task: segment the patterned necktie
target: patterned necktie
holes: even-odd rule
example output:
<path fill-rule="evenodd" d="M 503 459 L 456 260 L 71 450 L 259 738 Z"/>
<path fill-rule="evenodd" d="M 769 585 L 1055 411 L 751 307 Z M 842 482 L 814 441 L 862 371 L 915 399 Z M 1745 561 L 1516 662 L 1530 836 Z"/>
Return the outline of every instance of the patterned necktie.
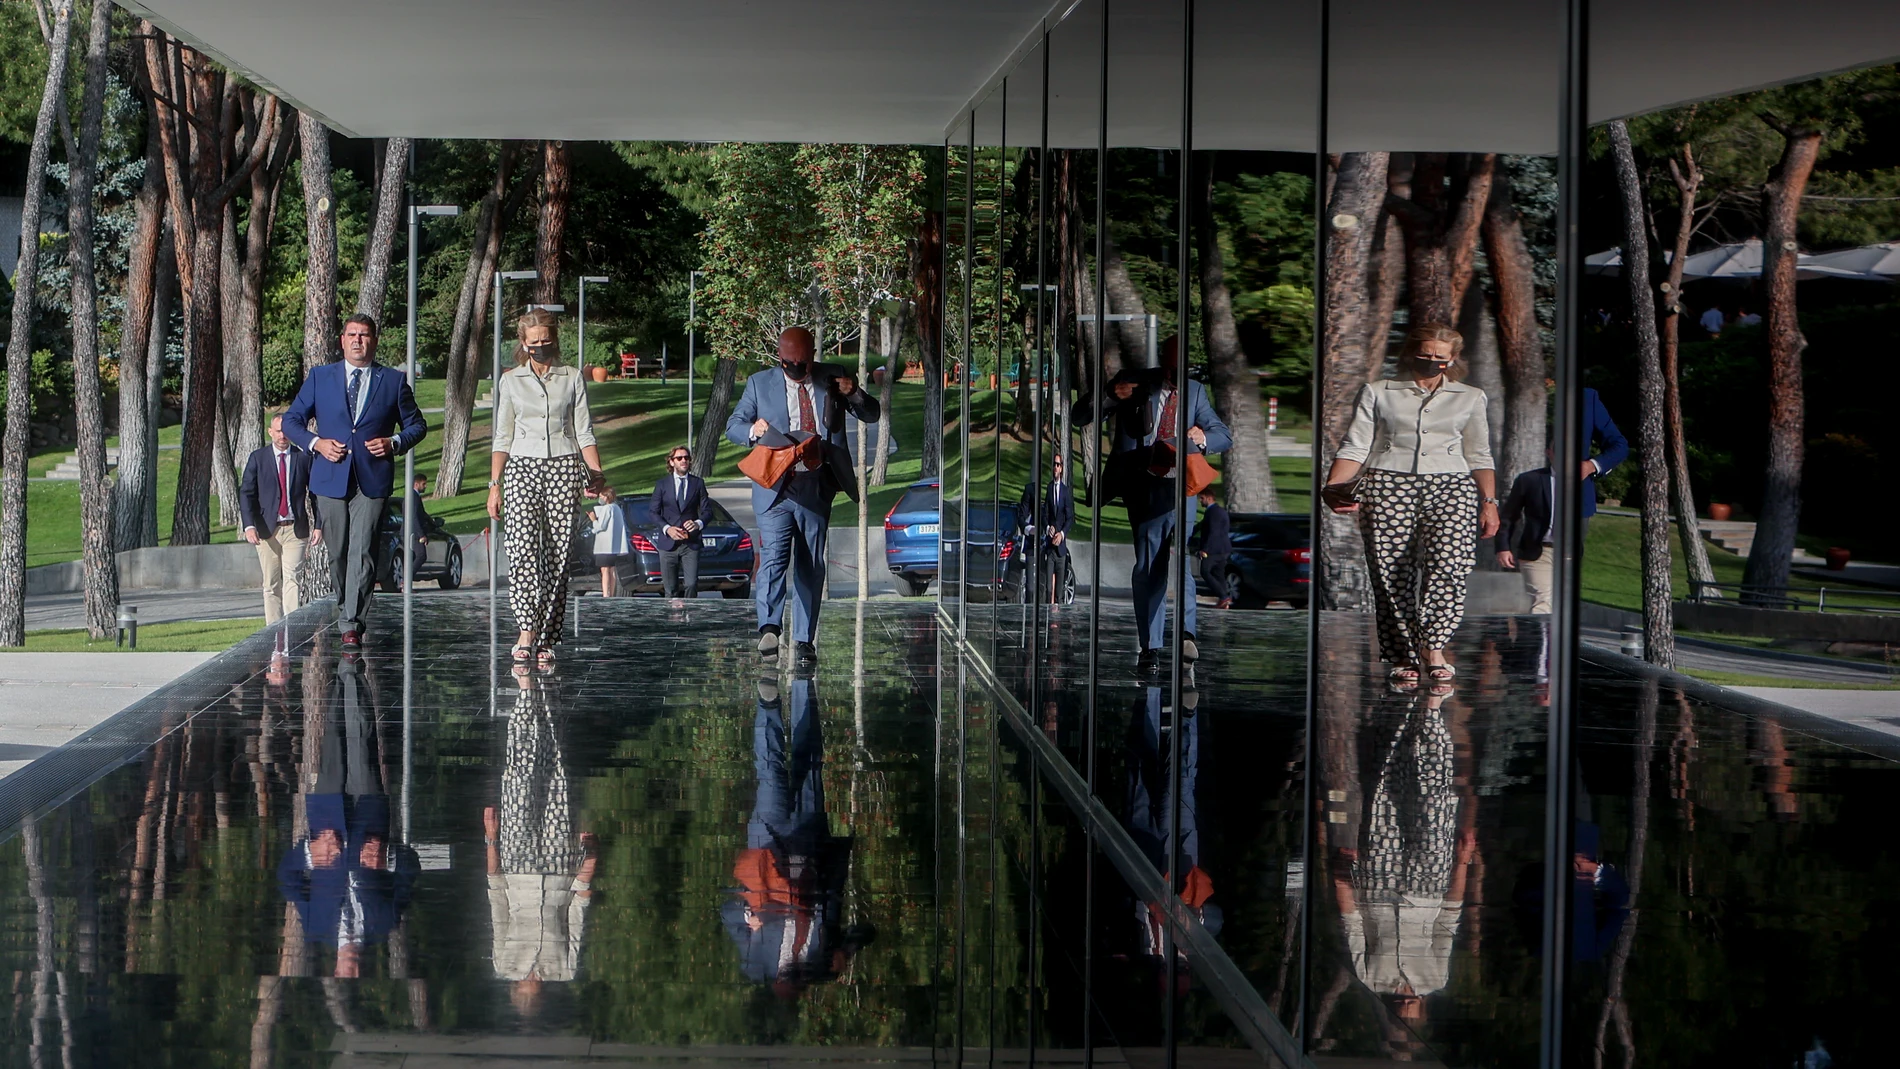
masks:
<path fill-rule="evenodd" d="M 288 488 L 287 465 L 287 455 L 283 453 L 277 453 L 277 464 L 280 486 L 280 505 L 277 518 L 281 521 L 290 517 L 290 496 Z"/>
<path fill-rule="evenodd" d="M 808 385 L 800 385 L 798 389 L 799 395 L 801 429 L 813 433 L 817 431 L 815 412 Z"/>
<path fill-rule="evenodd" d="M 356 421 L 360 403 L 360 390 L 362 378 L 362 370 L 354 367 L 351 371 L 348 393 L 349 413 L 353 424 Z"/>
<path fill-rule="evenodd" d="M 1164 441 L 1173 441 L 1176 434 L 1177 410 L 1176 404 L 1180 390 L 1170 390 L 1167 400 L 1163 405 L 1157 430 L 1157 440 Z"/>

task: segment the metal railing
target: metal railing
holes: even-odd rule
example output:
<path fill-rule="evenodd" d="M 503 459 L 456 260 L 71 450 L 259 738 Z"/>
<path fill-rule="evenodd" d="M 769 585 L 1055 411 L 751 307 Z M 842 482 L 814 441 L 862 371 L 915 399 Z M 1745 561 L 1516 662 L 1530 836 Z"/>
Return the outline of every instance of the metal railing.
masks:
<path fill-rule="evenodd" d="M 1879 590 L 1862 587 L 1837 587 L 1832 589 L 1835 599 L 1833 605 L 1829 603 L 1830 588 L 1769 587 L 1691 580 L 1688 601 L 1695 604 L 1718 603 L 1799 611 L 1869 613 L 1900 613 L 1900 591 Z M 1886 603 L 1862 604 L 1841 601 L 1844 597 L 1856 600 L 1869 599 Z"/>

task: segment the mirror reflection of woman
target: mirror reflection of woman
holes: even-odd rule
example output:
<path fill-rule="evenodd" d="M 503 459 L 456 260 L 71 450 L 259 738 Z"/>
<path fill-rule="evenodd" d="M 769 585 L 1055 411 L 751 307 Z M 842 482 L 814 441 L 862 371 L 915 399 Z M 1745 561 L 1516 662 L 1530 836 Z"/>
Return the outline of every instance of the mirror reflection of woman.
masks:
<path fill-rule="evenodd" d="M 1449 682 L 1456 674 L 1444 651 L 1462 621 L 1468 575 L 1475 565 L 1476 539 L 1494 537 L 1500 523 L 1484 391 L 1462 383 L 1462 335 L 1448 326 L 1427 324 L 1409 331 L 1394 377 L 1362 386 L 1352 422 L 1327 476 L 1324 499 L 1336 513 L 1357 513 L 1368 560 L 1382 660 L 1392 665 L 1389 675 L 1395 683 L 1417 684 L 1422 670 L 1433 682 Z"/>
<path fill-rule="evenodd" d="M 585 388 L 578 368 L 561 364 L 555 315 L 535 309 L 517 321 L 516 367 L 503 374 L 496 390 L 493 443 L 487 509 L 491 518 L 504 521 L 510 604 L 520 629 L 511 659 L 551 668 L 555 659 L 554 647 L 561 639 L 567 603 L 568 575 L 578 499 L 583 488 L 597 494 L 605 485 Z"/>

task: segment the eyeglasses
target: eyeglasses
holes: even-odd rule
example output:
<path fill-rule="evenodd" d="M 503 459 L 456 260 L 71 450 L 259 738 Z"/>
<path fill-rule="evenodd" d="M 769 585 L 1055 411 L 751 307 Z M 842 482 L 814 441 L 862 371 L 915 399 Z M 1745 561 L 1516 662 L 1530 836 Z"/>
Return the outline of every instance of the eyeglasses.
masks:
<path fill-rule="evenodd" d="M 686 460 L 690 461 L 691 458 L 689 454 L 685 454 L 675 454 L 668 458 L 673 461 Z"/>

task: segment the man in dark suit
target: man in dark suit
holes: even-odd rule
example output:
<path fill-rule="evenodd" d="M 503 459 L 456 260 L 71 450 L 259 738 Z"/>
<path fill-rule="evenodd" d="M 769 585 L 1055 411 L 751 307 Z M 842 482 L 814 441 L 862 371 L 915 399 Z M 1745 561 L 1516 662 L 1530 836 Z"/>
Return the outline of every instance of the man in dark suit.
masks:
<path fill-rule="evenodd" d="M 1555 490 L 1553 470 L 1549 465 L 1518 474 L 1500 510 L 1500 526 L 1495 539 L 1496 558 L 1501 568 L 1517 570 L 1523 577 L 1532 601 L 1530 612 L 1537 614 L 1552 613 L 1555 553 L 1551 551 L 1553 504 Z M 1594 490 L 1586 485 L 1586 502 L 1594 505 Z"/>
<path fill-rule="evenodd" d="M 294 612 L 304 603 L 297 576 L 310 544 L 322 544 L 321 517 L 314 525 L 307 506 L 307 491 L 311 460 L 309 454 L 293 447 L 284 433 L 281 417 L 274 417 L 268 425 L 269 445 L 258 448 L 247 459 L 241 482 L 239 505 L 246 541 L 256 547 L 262 567 L 262 586 L 267 624 L 277 623 L 286 612 Z"/>
<path fill-rule="evenodd" d="M 1227 571 L 1232 551 L 1230 514 L 1218 502 L 1212 488 L 1203 489 L 1198 496 L 1203 509 L 1201 549 L 1201 578 L 1211 588 L 1211 592 L 1218 600 L 1217 607 L 1223 609 L 1231 608 L 1235 592 L 1230 588 Z"/>
<path fill-rule="evenodd" d="M 1072 490 L 1067 484 L 1062 454 L 1058 451 L 1054 457 L 1052 475 L 1043 494 L 1037 495 L 1033 484 L 1026 484 L 1019 505 L 1019 516 L 1027 535 L 1041 542 L 1040 574 L 1047 577 L 1045 589 L 1050 603 L 1059 603 L 1061 584 L 1070 554 L 1066 542 L 1075 519 L 1075 510 Z"/>
<path fill-rule="evenodd" d="M 1178 477 L 1185 456 L 1224 453 L 1231 445 L 1231 434 L 1211 404 L 1205 388 L 1178 370 L 1178 338 L 1170 338 L 1163 348 L 1160 368 L 1125 369 L 1109 382 L 1099 410 L 1101 417 L 1115 419 L 1113 445 L 1104 475 L 1109 496 L 1122 498 L 1134 536 L 1136 556 L 1132 580 L 1140 649 L 1137 669 L 1144 674 L 1159 671 L 1168 587 L 1170 548 L 1175 541 L 1175 506 L 1187 492 Z M 1181 657 L 1185 664 L 1197 660 L 1195 583 L 1190 571 L 1180 604 L 1184 635 Z M 1083 425 L 1094 421 L 1096 401 L 1078 404 L 1074 419 Z M 1192 507 L 1186 511 L 1187 530 L 1178 533 L 1183 546 L 1191 539 L 1196 517 Z M 1186 442 L 1177 442 L 1179 406 L 1186 406 Z"/>
<path fill-rule="evenodd" d="M 674 447 L 668 459 L 669 474 L 658 480 L 649 500 L 649 520 L 661 528 L 653 541 L 659 551 L 663 592 L 667 598 L 697 597 L 698 564 L 702 542 L 701 532 L 712 517 L 711 501 L 704 480 L 690 472 L 691 452 L 686 446 Z"/>
<path fill-rule="evenodd" d="M 802 456 L 772 487 L 754 486 L 753 503 L 759 527 L 761 556 L 755 591 L 760 654 L 773 657 L 779 650 L 788 570 L 798 611 L 792 632 L 799 659 L 815 660 L 815 632 L 827 568 L 826 545 L 832 500 L 841 489 L 855 502 L 858 498 L 843 419 L 847 411 L 866 426 L 880 419 L 880 406 L 843 367 L 815 362 L 815 343 L 810 330 L 792 326 L 778 340 L 778 366 L 751 375 L 727 425 L 727 438 L 740 447 L 789 448 L 816 437 L 820 445 L 814 457 Z"/>
<path fill-rule="evenodd" d="M 427 427 L 403 372 L 375 364 L 377 329 L 374 318 L 359 313 L 346 320 L 340 340 L 345 361 L 313 367 L 283 418 L 284 434 L 312 455 L 310 485 L 333 557 L 333 582 L 338 594 L 338 625 L 346 652 L 360 649 L 364 618 L 374 582 L 373 548 L 386 503 L 394 484 L 394 459 L 423 441 Z"/>

